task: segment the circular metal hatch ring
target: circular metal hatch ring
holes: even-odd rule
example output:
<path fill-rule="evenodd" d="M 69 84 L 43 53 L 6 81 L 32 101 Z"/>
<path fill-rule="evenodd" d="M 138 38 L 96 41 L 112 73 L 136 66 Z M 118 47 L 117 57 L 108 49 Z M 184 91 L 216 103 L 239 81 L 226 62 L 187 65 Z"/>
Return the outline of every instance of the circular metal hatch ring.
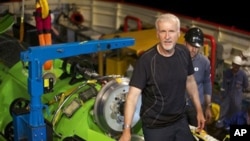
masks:
<path fill-rule="evenodd" d="M 144 137 L 136 134 L 132 134 L 131 139 L 131 141 L 144 141 Z"/>
<path fill-rule="evenodd" d="M 121 77 L 123 78 L 116 78 L 110 81 L 101 89 L 97 95 L 94 107 L 94 114 L 95 120 L 101 129 L 108 134 L 112 136 L 116 136 L 122 132 L 123 131 L 122 127 L 124 122 L 124 118 L 123 113 L 124 113 L 123 108 L 124 110 L 125 99 L 129 89 L 129 79 L 125 77 Z M 141 99 L 140 97 L 137 103 L 135 113 L 132 122 L 132 127 L 136 125 L 138 122 L 140 118 L 139 114 L 141 103 Z"/>

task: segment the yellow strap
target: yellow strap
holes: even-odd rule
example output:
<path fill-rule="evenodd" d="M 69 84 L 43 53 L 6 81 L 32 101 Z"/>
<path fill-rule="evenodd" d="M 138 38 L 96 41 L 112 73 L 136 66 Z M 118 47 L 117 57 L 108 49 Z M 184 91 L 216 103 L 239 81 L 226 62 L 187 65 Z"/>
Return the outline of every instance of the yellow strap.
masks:
<path fill-rule="evenodd" d="M 226 141 L 226 139 L 230 139 L 230 135 L 228 133 L 223 140 L 224 141 Z"/>
<path fill-rule="evenodd" d="M 36 3 L 36 8 L 40 8 L 41 6 L 39 2 Z"/>
<path fill-rule="evenodd" d="M 49 13 L 49 6 L 47 0 L 39 0 L 40 6 L 41 4 L 42 15 L 42 19 L 44 19 L 48 17 Z"/>

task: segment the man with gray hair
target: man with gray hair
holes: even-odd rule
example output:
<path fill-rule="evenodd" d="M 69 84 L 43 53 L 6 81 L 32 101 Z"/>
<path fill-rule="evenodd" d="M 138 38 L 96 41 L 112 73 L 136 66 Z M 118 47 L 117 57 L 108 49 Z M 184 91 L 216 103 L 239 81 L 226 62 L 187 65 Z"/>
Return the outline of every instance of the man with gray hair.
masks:
<path fill-rule="evenodd" d="M 184 115 L 186 104 L 185 93 L 186 89 L 191 98 L 197 113 L 197 131 L 202 130 L 205 124 L 205 120 L 199 97 L 198 89 L 193 75 L 194 71 L 190 54 L 187 48 L 183 45 L 177 43 L 178 39 L 180 36 L 180 22 L 179 18 L 172 14 L 168 13 L 159 16 L 156 20 L 155 24 L 157 37 L 160 41 L 142 54 L 137 61 L 129 84 L 130 87 L 125 104 L 124 115 L 124 129 L 119 141 L 131 141 L 131 125 L 137 102 L 141 95 L 142 103 L 140 113 L 142 124 L 143 133 L 145 141 L 162 141 L 166 140 L 171 141 L 193 141 L 194 139 L 187 120 Z"/>

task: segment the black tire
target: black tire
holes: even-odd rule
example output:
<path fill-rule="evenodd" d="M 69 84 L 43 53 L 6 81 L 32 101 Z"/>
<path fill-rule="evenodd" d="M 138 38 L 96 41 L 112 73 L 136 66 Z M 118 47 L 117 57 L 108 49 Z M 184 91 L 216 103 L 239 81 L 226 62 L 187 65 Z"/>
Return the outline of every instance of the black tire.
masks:
<path fill-rule="evenodd" d="M 4 136 L 7 141 L 14 141 L 14 128 L 12 120 L 11 122 L 9 122 L 6 126 L 4 130 Z"/>
<path fill-rule="evenodd" d="M 11 104 L 9 108 L 10 115 L 13 115 L 13 112 L 24 113 L 30 112 L 29 111 L 29 105 L 30 101 L 24 98 L 18 98 L 14 100 Z"/>

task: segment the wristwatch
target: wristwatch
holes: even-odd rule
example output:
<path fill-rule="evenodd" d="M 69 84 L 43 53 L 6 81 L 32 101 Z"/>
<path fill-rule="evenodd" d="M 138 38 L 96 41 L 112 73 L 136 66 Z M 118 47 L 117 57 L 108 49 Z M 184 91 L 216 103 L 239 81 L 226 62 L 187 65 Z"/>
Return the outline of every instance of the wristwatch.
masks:
<path fill-rule="evenodd" d="M 123 125 L 123 129 L 131 128 L 131 125 L 125 124 Z"/>

